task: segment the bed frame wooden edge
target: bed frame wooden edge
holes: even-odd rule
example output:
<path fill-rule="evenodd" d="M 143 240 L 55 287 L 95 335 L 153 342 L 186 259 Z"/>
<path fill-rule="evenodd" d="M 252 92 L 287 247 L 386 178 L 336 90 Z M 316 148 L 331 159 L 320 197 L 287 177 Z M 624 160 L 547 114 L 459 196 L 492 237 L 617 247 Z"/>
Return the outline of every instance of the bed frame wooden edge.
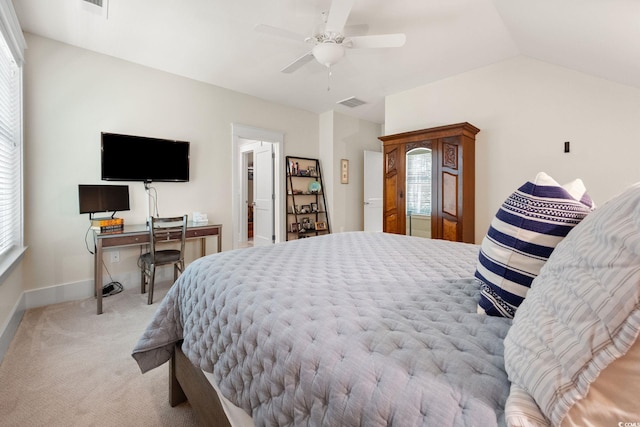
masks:
<path fill-rule="evenodd" d="M 188 400 L 191 406 L 196 413 L 199 421 L 202 425 L 221 427 L 232 427 L 227 418 L 219 398 L 217 394 L 202 372 L 191 363 L 181 350 L 181 343 L 177 343 L 169 365 L 169 403 L 173 407 Z"/>

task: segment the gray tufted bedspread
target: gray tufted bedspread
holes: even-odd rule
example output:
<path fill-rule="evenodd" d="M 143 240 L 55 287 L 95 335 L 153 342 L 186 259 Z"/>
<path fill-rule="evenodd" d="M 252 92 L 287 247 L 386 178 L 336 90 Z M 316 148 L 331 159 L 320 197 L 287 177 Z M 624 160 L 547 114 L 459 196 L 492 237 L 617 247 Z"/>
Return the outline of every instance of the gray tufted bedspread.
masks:
<path fill-rule="evenodd" d="M 132 353 L 144 373 L 168 360 L 175 342 L 184 338 L 182 348 L 193 364 L 213 374 L 220 389 L 226 397 L 253 417 L 256 426 L 489 426 L 504 425 L 503 408 L 510 389 L 503 362 L 503 341 L 511 321 L 475 313 L 479 289 L 473 277 L 479 247 L 473 245 L 379 233 L 356 232 L 335 234 L 262 247 L 225 252 L 202 258 L 191 264 L 162 301 L 155 316 Z"/>

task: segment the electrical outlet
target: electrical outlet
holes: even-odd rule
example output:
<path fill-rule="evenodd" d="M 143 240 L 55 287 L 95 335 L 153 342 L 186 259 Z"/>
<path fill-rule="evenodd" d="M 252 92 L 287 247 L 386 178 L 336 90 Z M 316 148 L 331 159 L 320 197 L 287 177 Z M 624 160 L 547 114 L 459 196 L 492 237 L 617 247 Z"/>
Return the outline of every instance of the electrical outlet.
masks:
<path fill-rule="evenodd" d="M 120 256 L 119 251 L 112 251 L 110 255 L 110 259 L 111 263 L 116 263 L 120 261 Z"/>

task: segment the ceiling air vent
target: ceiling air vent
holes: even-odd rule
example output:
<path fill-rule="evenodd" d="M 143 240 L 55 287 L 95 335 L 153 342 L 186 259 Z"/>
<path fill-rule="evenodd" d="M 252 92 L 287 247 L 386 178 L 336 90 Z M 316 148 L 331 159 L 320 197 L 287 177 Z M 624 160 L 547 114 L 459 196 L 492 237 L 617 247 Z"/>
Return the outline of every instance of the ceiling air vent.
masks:
<path fill-rule="evenodd" d="M 80 0 L 80 4 L 82 9 L 89 12 L 103 16 L 106 20 L 107 16 L 108 6 L 108 0 Z"/>
<path fill-rule="evenodd" d="M 348 107 L 353 108 L 360 106 L 367 103 L 359 99 L 354 96 L 353 96 L 340 101 L 338 101 L 337 104 L 343 105 Z"/>

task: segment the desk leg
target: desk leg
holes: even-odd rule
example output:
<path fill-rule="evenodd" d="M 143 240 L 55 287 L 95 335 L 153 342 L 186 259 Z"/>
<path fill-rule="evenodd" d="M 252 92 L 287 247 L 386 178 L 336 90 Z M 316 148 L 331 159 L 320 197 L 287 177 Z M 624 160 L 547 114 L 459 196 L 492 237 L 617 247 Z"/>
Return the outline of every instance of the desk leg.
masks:
<path fill-rule="evenodd" d="M 217 252 L 220 253 L 222 252 L 222 227 L 220 227 L 218 228 L 217 241 Z"/>
<path fill-rule="evenodd" d="M 98 315 L 102 314 L 102 255 L 103 257 L 102 243 L 100 239 L 97 239 L 96 247 L 94 257 L 94 273 L 95 295 L 97 299 L 97 313 Z"/>

